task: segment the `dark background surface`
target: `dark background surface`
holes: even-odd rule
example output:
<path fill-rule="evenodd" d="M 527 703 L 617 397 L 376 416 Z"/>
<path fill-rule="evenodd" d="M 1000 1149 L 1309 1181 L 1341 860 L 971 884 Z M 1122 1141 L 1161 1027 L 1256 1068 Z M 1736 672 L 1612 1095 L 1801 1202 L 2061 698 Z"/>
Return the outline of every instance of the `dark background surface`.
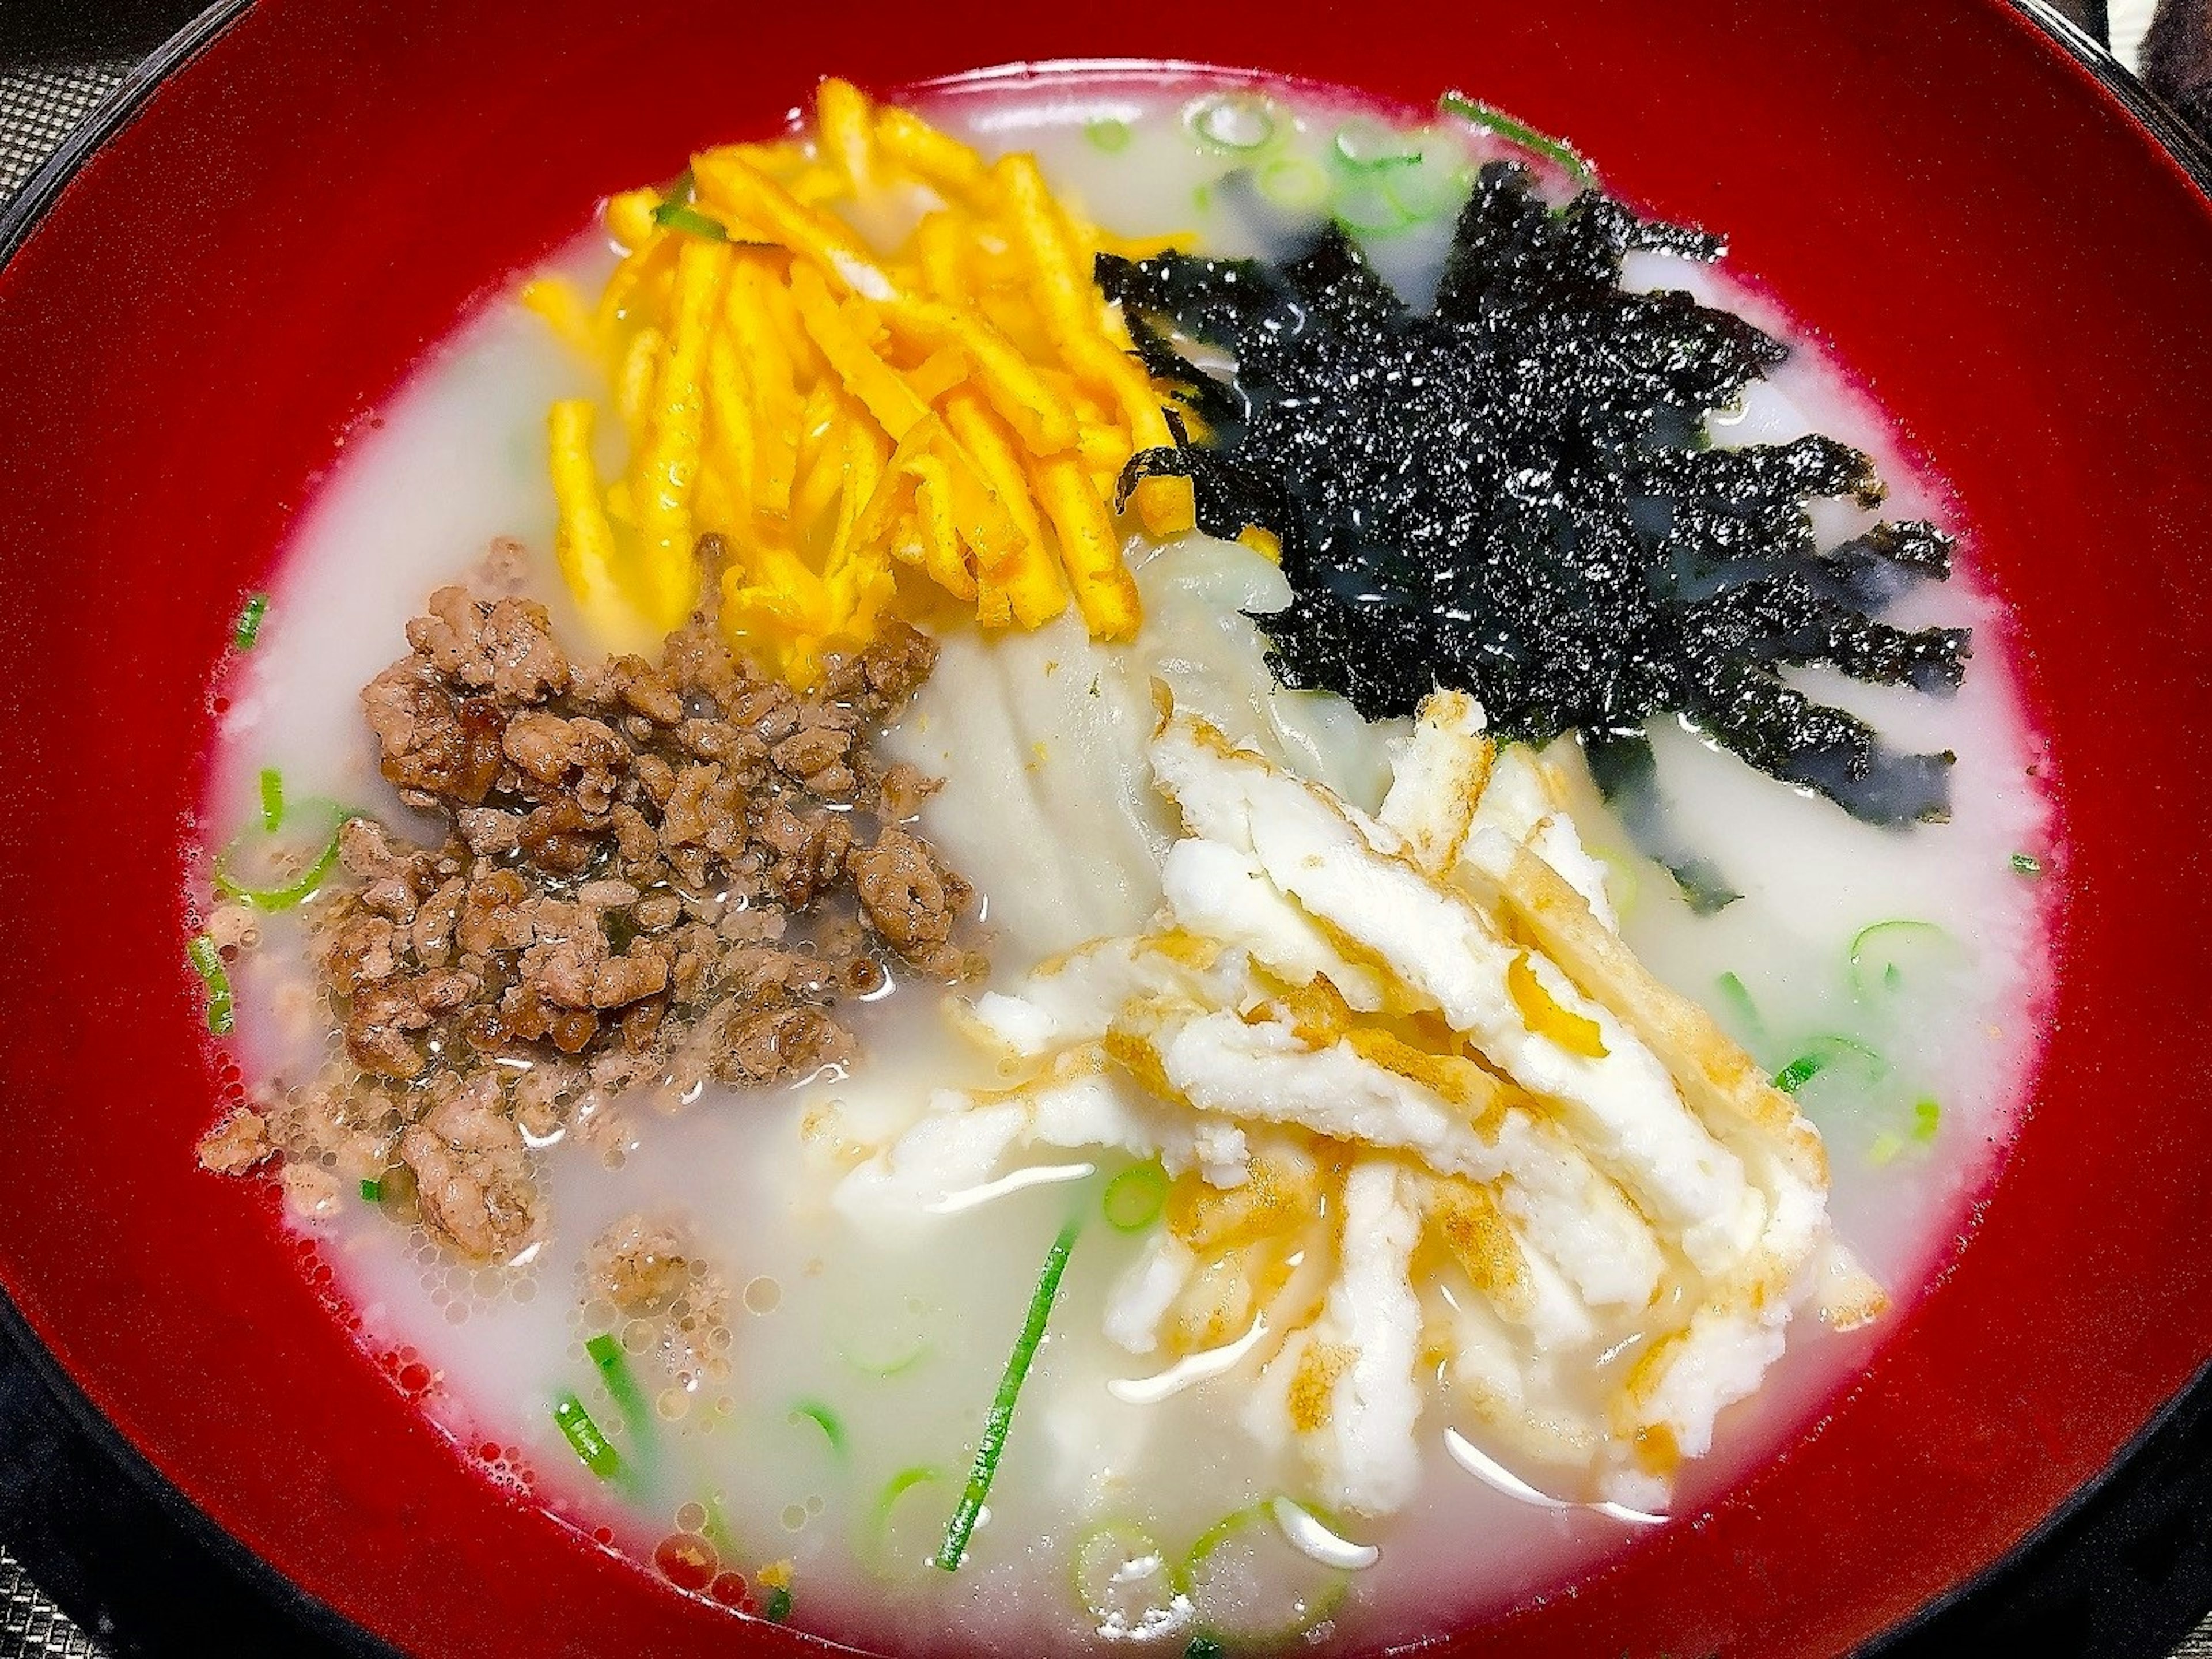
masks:
<path fill-rule="evenodd" d="M 285 1586 L 205 1523 L 99 1419 L 0 1302 L 0 1659 L 112 1654 L 350 1654 L 376 1651 Z M 2212 1380 L 2204 1378 L 2144 1437 L 2123 1468 L 1983 1583 L 1878 1648 L 1884 1659 L 1958 1659 L 1982 1654 L 2145 1659 L 2173 1652 L 2212 1601 Z M 111 0 L 104 5 L 0 0 L 0 162 L 58 144 L 102 86 L 113 84 L 201 9 L 177 0 Z M 2144 46 L 2144 79 L 2169 103 L 2212 134 L 2212 0 L 2166 0 Z M 2105 0 L 2054 0 L 2053 7 L 2100 40 L 2106 28 Z M 16 1561 L 98 1644 L 64 1622 L 16 1567 Z M 2212 1624 L 2180 1650 L 2191 1659 L 2212 1659 Z M 0 169 L 0 208 L 13 179 Z"/>

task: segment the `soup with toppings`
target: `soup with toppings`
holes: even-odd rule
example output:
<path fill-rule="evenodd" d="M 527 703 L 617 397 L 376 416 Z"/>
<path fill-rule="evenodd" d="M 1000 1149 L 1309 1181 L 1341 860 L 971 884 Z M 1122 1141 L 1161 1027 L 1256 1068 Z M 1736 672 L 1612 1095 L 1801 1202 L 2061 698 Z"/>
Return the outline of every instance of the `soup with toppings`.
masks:
<path fill-rule="evenodd" d="M 209 1170 L 276 1180 L 368 1352 L 488 1475 L 690 1595 L 867 1648 L 915 1653 L 1371 1651 L 1504 1611 L 1688 1516 L 1802 1433 L 1943 1262 L 2008 1135 L 2040 1034 L 2033 996 L 2053 840 L 2005 635 L 1942 488 L 1835 362 L 1696 231 L 1644 219 L 1574 149 L 1455 92 L 1424 115 L 1304 85 L 1169 71 L 987 76 L 881 103 L 834 79 L 791 131 L 681 157 L 455 329 L 331 477 L 271 589 L 245 604 L 210 785 L 191 960 L 249 1091 L 201 1148 Z"/>

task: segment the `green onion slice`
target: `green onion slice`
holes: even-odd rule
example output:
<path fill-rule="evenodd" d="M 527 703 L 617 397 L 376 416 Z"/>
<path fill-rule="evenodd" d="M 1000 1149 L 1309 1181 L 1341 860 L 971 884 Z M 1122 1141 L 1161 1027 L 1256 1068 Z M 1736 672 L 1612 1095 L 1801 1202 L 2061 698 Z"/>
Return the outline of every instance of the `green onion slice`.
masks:
<path fill-rule="evenodd" d="M 653 210 L 653 217 L 655 222 L 664 227 L 714 241 L 728 241 L 732 240 L 726 227 L 718 221 L 684 204 L 670 201 L 663 203 Z"/>
<path fill-rule="evenodd" d="M 256 886 L 241 878 L 235 872 L 235 862 L 245 848 L 245 836 L 233 842 L 215 861 L 213 884 L 224 896 L 237 899 L 267 912 L 292 908 L 313 896 L 330 873 L 339 855 L 339 836 L 345 823 L 355 817 L 368 816 L 360 811 L 328 801 L 308 803 L 325 808 L 332 816 L 332 827 L 328 840 L 293 879 L 275 885 Z M 264 774 L 264 819 L 266 823 L 268 797 Z"/>
<path fill-rule="evenodd" d="M 1333 210 L 1334 217 L 1352 233 L 1370 234 L 1386 234 L 1404 228 L 1416 222 L 1380 181 L 1370 179 L 1348 179 L 1345 187 L 1338 192 Z"/>
<path fill-rule="evenodd" d="M 1115 118 L 1099 118 L 1086 122 L 1084 135 L 1094 148 L 1104 153 L 1115 154 L 1126 149 L 1132 141 L 1133 131 L 1127 121 Z"/>
<path fill-rule="evenodd" d="M 1074 1551 L 1073 1570 L 1076 1595 L 1094 1620 L 1098 1634 L 1109 1641 L 1155 1641 L 1184 1621 L 1189 1607 L 1176 1583 L 1175 1569 L 1147 1532 L 1133 1523 L 1109 1522 L 1085 1534 Z"/>
<path fill-rule="evenodd" d="M 1333 139 L 1333 153 L 1339 162 L 1352 170 L 1367 171 L 1419 164 L 1421 155 L 1419 146 L 1408 135 L 1370 117 L 1357 117 L 1341 125 Z"/>
<path fill-rule="evenodd" d="M 1198 1622 L 1209 1635 L 1233 1643 L 1269 1646 L 1290 1642 L 1329 1617 L 1346 1595 L 1352 1575 L 1345 1570 L 1315 1561 L 1291 1544 L 1274 1519 L 1273 1502 L 1262 1501 L 1229 1515 L 1200 1536 L 1182 1563 L 1180 1577 Z"/>
<path fill-rule="evenodd" d="M 1008 1435 L 1016 1404 L 1041 1344 L 1080 1224 L 1072 1219 L 1063 1227 L 1047 1255 L 1025 1316 L 980 1436 L 974 1463 L 959 1503 L 947 1525 L 935 1565 L 948 1573 L 957 1571 L 992 1486 Z"/>
<path fill-rule="evenodd" d="M 1941 1103 L 1932 1097 L 1923 1097 L 1915 1102 L 1914 1118 L 1911 1133 L 1913 1140 L 1923 1144 L 1932 1142 L 1940 1130 L 1942 1113 Z"/>
<path fill-rule="evenodd" d="M 258 790 L 262 822 L 264 831 L 273 834 L 281 827 L 284 814 L 284 798 L 282 775 L 276 769 L 268 768 L 261 770 L 258 775 Z"/>
<path fill-rule="evenodd" d="M 1439 100 L 1439 110 L 1493 133 L 1516 146 L 1546 159 L 1568 173 L 1582 189 L 1596 188 L 1599 180 L 1594 167 L 1568 143 L 1545 133 L 1492 106 L 1455 91 L 1445 93 Z"/>
<path fill-rule="evenodd" d="M 1716 982 L 1724 1001 L 1742 1030 L 1753 1040 L 1763 1042 L 1766 1035 L 1763 1019 L 1754 1001 L 1741 977 L 1732 970 L 1720 974 Z"/>
<path fill-rule="evenodd" d="M 842 1456 L 847 1453 L 848 1447 L 847 1430 L 835 1410 L 820 1401 L 808 1399 L 797 1401 L 791 1409 L 788 1420 L 794 1424 L 803 1421 L 811 1421 L 820 1429 L 833 1451 Z"/>
<path fill-rule="evenodd" d="M 1285 210 L 1300 213 L 1316 213 L 1327 205 L 1334 191 L 1326 171 L 1310 160 L 1297 156 L 1273 157 L 1257 167 L 1254 176 L 1255 185 L 1264 199 Z"/>
<path fill-rule="evenodd" d="M 366 1201 L 374 1204 L 380 1204 L 383 1196 L 381 1184 L 378 1179 L 364 1178 L 359 1182 L 359 1195 Z"/>
<path fill-rule="evenodd" d="M 587 1340 L 585 1349 L 634 1435 L 642 1437 L 652 1427 L 654 1421 L 653 1409 L 635 1376 L 621 1343 L 611 1334 L 599 1334 Z"/>
<path fill-rule="evenodd" d="M 729 1525 L 720 1492 L 708 1492 L 702 1506 L 707 1510 L 701 1534 L 714 1545 L 720 1557 L 726 1560 L 733 1559 L 738 1553 L 734 1536 Z"/>
<path fill-rule="evenodd" d="M 1107 1184 L 1102 1197 L 1102 1206 L 1106 1220 L 1118 1231 L 1133 1234 L 1147 1229 L 1158 1220 L 1164 1207 L 1170 1188 L 1170 1179 L 1158 1164 L 1148 1162 L 1125 1170 Z"/>
<path fill-rule="evenodd" d="M 1812 1038 L 1806 1049 L 1777 1073 L 1772 1080 L 1775 1087 L 1794 1097 L 1815 1077 L 1832 1069 L 1854 1077 L 1869 1085 L 1887 1076 L 1890 1068 L 1887 1060 L 1870 1047 L 1855 1039 L 1837 1035 L 1826 1035 Z"/>
<path fill-rule="evenodd" d="M 1247 154 L 1264 148 L 1275 136 L 1277 124 L 1273 102 L 1262 94 L 1246 93 L 1223 93 L 1200 99 L 1187 109 L 1185 118 L 1189 129 L 1204 144 L 1217 149 Z"/>
<path fill-rule="evenodd" d="M 555 1423 L 580 1462 L 603 1481 L 618 1479 L 624 1470 L 621 1455 L 573 1392 L 566 1392 L 556 1398 L 553 1412 Z"/>
<path fill-rule="evenodd" d="M 208 1030 L 216 1036 L 226 1036 L 234 1029 L 234 1005 L 232 988 L 218 948 L 210 936 L 202 933 L 187 942 L 187 961 L 205 983 L 207 991 L 206 1019 Z"/>
<path fill-rule="evenodd" d="M 902 1469 L 890 1479 L 855 1529 L 856 1553 L 879 1577 L 903 1577 L 905 1569 L 923 1559 L 918 1540 L 914 1555 L 908 1556 L 893 1537 L 895 1527 L 902 1541 L 911 1538 L 910 1523 L 896 1516 L 902 1500 L 914 1490 L 946 1479 L 935 1467 L 918 1465 Z"/>
<path fill-rule="evenodd" d="M 763 1616 L 771 1622 L 782 1623 L 788 1620 L 793 1607 L 792 1590 L 787 1586 L 775 1586 L 770 1589 L 763 1604 Z"/>
<path fill-rule="evenodd" d="M 1853 994 L 1863 1002 L 1904 993 L 1917 981 L 1923 982 L 1960 966 L 1965 953 L 1956 940 L 1941 926 L 1920 920 L 1899 919 L 1878 922 L 1862 930 L 1854 939 L 1849 951 L 1849 973 Z"/>
<path fill-rule="evenodd" d="M 254 592 L 246 599 L 234 623 L 234 647 L 241 652 L 253 648 L 269 606 L 269 596 L 264 592 Z"/>
<path fill-rule="evenodd" d="M 2033 877 L 2039 876 L 2043 872 L 2044 866 L 2040 859 L 2030 854 L 2017 852 L 2011 854 L 2009 861 L 2012 869 L 2021 875 Z"/>

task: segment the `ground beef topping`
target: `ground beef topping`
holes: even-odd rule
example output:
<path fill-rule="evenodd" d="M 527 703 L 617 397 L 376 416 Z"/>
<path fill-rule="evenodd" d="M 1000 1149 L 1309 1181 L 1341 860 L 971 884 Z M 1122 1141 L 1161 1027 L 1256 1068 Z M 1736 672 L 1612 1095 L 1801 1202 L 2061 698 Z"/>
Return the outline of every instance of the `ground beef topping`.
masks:
<path fill-rule="evenodd" d="M 527 598 L 445 587 L 406 629 L 410 650 L 362 693 L 383 775 L 434 830 L 352 818 L 339 836 L 339 878 L 311 907 L 311 960 L 344 1059 L 269 1121 L 270 1148 L 393 1176 L 408 1212 L 442 1243 L 472 1258 L 507 1259 L 544 1231 L 531 1147 L 556 1138 L 571 1117 L 637 1088 L 687 1101 L 708 1081 L 761 1085 L 851 1061 L 858 1049 L 839 1005 L 879 990 L 892 973 L 952 981 L 982 965 L 961 926 L 974 890 L 910 825 L 933 784 L 907 766 L 878 767 L 867 741 L 931 672 L 935 645 L 895 620 L 861 653 L 830 661 L 821 689 L 807 695 L 756 672 L 703 617 L 669 636 L 656 664 L 630 654 L 590 665 L 567 659 L 544 608 Z M 210 1137 L 202 1157 L 210 1168 L 249 1169 L 264 1156 L 241 1121 Z"/>

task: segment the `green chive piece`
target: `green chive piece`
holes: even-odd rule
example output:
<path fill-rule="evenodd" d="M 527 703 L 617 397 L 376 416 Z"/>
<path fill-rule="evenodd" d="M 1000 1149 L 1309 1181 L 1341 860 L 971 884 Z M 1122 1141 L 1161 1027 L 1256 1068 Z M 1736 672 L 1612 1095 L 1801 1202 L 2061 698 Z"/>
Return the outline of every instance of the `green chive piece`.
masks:
<path fill-rule="evenodd" d="M 1816 1053 L 1808 1053 L 1790 1062 L 1773 1076 L 1773 1085 L 1785 1094 L 1794 1095 L 1826 1067 L 1826 1058 Z"/>
<path fill-rule="evenodd" d="M 707 1518 L 702 1528 L 702 1535 L 714 1544 L 720 1556 L 726 1559 L 735 1558 L 738 1552 L 719 1492 L 712 1492 L 706 1497 L 703 1505 L 707 1512 Z"/>
<path fill-rule="evenodd" d="M 186 953 L 189 963 L 204 981 L 207 990 L 206 1019 L 208 1030 L 216 1036 L 229 1035 L 234 1023 L 234 1005 L 231 984 L 216 945 L 210 935 L 202 933 L 189 940 Z"/>
<path fill-rule="evenodd" d="M 1772 1080 L 1775 1087 L 1792 1095 L 1825 1071 L 1835 1066 L 1856 1074 L 1866 1084 L 1876 1082 L 1889 1073 L 1889 1062 L 1873 1048 L 1854 1039 L 1835 1034 L 1814 1037 L 1802 1053 L 1778 1073 Z"/>
<path fill-rule="evenodd" d="M 763 1602 L 763 1615 L 771 1622 L 782 1623 L 787 1620 L 792 1611 L 793 1599 L 791 1589 L 784 1586 L 776 1586 L 772 1589 Z"/>
<path fill-rule="evenodd" d="M 2009 862 L 2014 871 L 2022 875 L 2032 877 L 2039 876 L 2043 872 L 2044 866 L 2040 859 L 2032 854 L 2016 852 L 2010 855 Z"/>
<path fill-rule="evenodd" d="M 622 1475 L 624 1468 L 619 1452 L 605 1437 L 574 1392 L 567 1392 L 556 1398 L 553 1411 L 554 1421 L 578 1457 L 591 1472 L 604 1480 L 613 1480 Z"/>
<path fill-rule="evenodd" d="M 1149 1227 L 1160 1217 L 1170 1192 L 1170 1180 L 1157 1162 L 1134 1165 L 1116 1176 L 1105 1188 L 1101 1204 L 1106 1220 L 1118 1231 L 1134 1234 Z"/>
<path fill-rule="evenodd" d="M 1741 977 L 1732 970 L 1719 975 L 1717 984 L 1723 998 L 1746 1032 L 1756 1039 L 1763 1040 L 1765 1035 L 1763 1020 L 1754 1001 Z"/>
<path fill-rule="evenodd" d="M 1063 1227 L 1048 1255 L 1030 1304 L 1025 1321 L 1013 1347 L 979 1440 L 975 1461 L 961 1499 L 950 1521 L 934 1564 L 948 1573 L 957 1571 L 993 1483 L 1011 1425 L 1016 1403 L 1041 1343 L 1080 1224 L 1073 1219 Z"/>
<path fill-rule="evenodd" d="M 359 1195 L 366 1201 L 372 1204 L 380 1204 L 383 1196 L 380 1181 L 374 1178 L 364 1178 L 359 1182 Z"/>
<path fill-rule="evenodd" d="M 657 224 L 714 241 L 731 240 L 726 226 L 685 204 L 671 201 L 665 202 L 653 210 L 653 217 Z"/>
<path fill-rule="evenodd" d="M 1939 1131 L 1942 1120 L 1942 1108 L 1940 1103 L 1932 1097 L 1923 1097 L 1915 1103 L 1912 1139 L 1923 1144 L 1932 1141 Z"/>
<path fill-rule="evenodd" d="M 1226 1650 L 1220 1643 L 1210 1638 L 1201 1636 L 1192 1638 L 1185 1650 L 1184 1659 L 1226 1659 Z"/>
<path fill-rule="evenodd" d="M 269 605 L 269 598 L 265 592 L 256 592 L 250 595 L 245 602 L 234 624 L 234 642 L 235 648 L 242 652 L 252 648 L 256 642 Z"/>
<path fill-rule="evenodd" d="M 1336 158 L 1346 167 L 1364 171 L 1416 165 L 1422 160 L 1419 146 L 1406 135 L 1372 118 L 1358 117 L 1342 125 L 1334 137 L 1333 148 Z"/>
<path fill-rule="evenodd" d="M 1127 121 L 1114 118 L 1100 118 L 1087 122 L 1085 128 L 1085 137 L 1093 147 L 1104 153 L 1115 154 L 1127 149 L 1133 138 L 1133 130 Z"/>
<path fill-rule="evenodd" d="M 258 778 L 258 788 L 262 823 L 265 831 L 274 833 L 281 827 L 284 811 L 283 785 L 281 772 L 275 768 L 261 769 Z"/>
<path fill-rule="evenodd" d="M 1875 923 L 1861 930 L 1853 939 L 1848 955 L 1849 976 L 1855 996 L 1866 1000 L 1878 986 L 1884 994 L 1893 994 L 1904 989 L 1909 978 L 1932 971 L 1938 973 L 1960 961 L 1964 952 L 1949 933 L 1936 923 L 1913 919 L 1894 919 Z"/>
<path fill-rule="evenodd" d="M 1486 104 L 1455 91 L 1445 93 L 1439 100 L 1439 110 L 1489 131 L 1512 143 L 1547 159 L 1569 173 L 1581 188 L 1596 188 L 1597 175 L 1592 165 L 1569 144 Z"/>
<path fill-rule="evenodd" d="M 611 1334 L 601 1334 L 588 1339 L 586 1345 L 586 1353 L 600 1374 L 611 1395 L 634 1433 L 641 1436 L 649 1431 L 653 1420 L 653 1411 L 629 1365 L 622 1345 Z"/>
<path fill-rule="evenodd" d="M 332 870 L 339 856 L 340 835 L 346 822 L 367 813 L 325 802 L 335 817 L 331 838 L 300 875 L 286 884 L 258 889 L 243 882 L 232 873 L 231 863 L 243 840 L 234 842 L 216 859 L 213 871 L 214 886 L 226 897 L 238 899 L 265 912 L 292 908 L 313 896 Z M 267 775 L 264 774 L 264 811 L 265 823 L 268 806 Z"/>
<path fill-rule="evenodd" d="M 811 1399 L 797 1401 L 790 1412 L 788 1420 L 794 1424 L 803 1420 L 813 1422 L 822 1431 L 833 1451 L 842 1456 L 848 1450 L 848 1434 L 840 1418 L 829 1406 Z"/>
<path fill-rule="evenodd" d="M 1318 164 L 1300 156 L 1287 155 L 1271 158 L 1259 167 L 1254 178 L 1257 189 L 1267 200 L 1291 212 L 1316 213 L 1328 204 L 1334 190 L 1328 176 Z"/>

